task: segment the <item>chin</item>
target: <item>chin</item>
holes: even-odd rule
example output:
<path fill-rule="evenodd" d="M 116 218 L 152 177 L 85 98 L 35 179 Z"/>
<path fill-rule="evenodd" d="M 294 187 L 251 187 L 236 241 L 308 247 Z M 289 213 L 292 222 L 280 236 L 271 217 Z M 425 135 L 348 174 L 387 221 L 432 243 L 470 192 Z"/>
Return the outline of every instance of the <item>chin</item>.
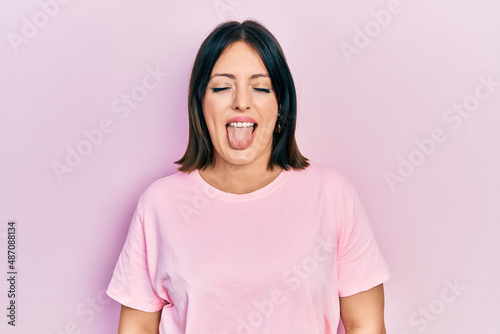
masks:
<path fill-rule="evenodd" d="M 248 148 L 244 150 L 237 150 L 230 147 L 229 147 L 224 150 L 223 155 L 219 154 L 221 159 L 226 162 L 231 164 L 238 165 L 242 165 L 250 163 L 256 160 L 256 155 Z"/>
<path fill-rule="evenodd" d="M 251 163 L 254 161 L 255 161 L 255 157 L 251 156 L 247 156 L 247 154 L 241 154 L 235 153 L 237 154 L 230 154 L 230 156 L 225 160 L 229 163 L 236 165 L 243 165 Z"/>

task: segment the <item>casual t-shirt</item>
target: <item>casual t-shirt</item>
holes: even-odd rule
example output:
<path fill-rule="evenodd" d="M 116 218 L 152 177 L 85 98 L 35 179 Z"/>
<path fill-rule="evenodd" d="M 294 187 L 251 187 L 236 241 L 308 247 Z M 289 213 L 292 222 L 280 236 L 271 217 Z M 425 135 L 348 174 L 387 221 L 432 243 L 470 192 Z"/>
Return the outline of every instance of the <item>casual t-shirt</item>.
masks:
<path fill-rule="evenodd" d="M 159 332 L 163 334 L 215 334 L 256 333 L 317 334 L 336 333 L 339 320 L 339 298 L 367 290 L 389 279 L 388 268 L 380 252 L 358 194 L 349 181 L 334 169 L 312 163 L 304 170 L 284 170 L 269 184 L 255 191 L 244 194 L 227 193 L 213 187 L 202 178 L 197 170 L 190 173 L 179 172 L 158 180 L 149 186 L 139 198 L 126 240 L 107 290 L 108 295 L 123 305 L 147 312 L 162 311 Z"/>

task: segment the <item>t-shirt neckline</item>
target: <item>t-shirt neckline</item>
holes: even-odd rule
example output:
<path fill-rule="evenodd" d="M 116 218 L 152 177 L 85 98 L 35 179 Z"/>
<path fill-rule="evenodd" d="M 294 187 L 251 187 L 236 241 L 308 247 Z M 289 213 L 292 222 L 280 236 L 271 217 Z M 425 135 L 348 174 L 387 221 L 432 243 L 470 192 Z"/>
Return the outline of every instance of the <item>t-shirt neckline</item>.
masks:
<path fill-rule="evenodd" d="M 199 169 L 193 170 L 193 172 L 189 174 L 196 182 L 202 189 L 202 190 L 207 196 L 212 197 L 228 199 L 239 200 L 243 200 L 255 198 L 263 195 L 268 193 L 282 183 L 282 182 L 291 171 L 283 169 L 279 175 L 272 181 L 268 184 L 263 187 L 256 190 L 252 192 L 243 194 L 237 194 L 233 193 L 225 192 L 214 187 L 204 180 L 199 173 Z"/>

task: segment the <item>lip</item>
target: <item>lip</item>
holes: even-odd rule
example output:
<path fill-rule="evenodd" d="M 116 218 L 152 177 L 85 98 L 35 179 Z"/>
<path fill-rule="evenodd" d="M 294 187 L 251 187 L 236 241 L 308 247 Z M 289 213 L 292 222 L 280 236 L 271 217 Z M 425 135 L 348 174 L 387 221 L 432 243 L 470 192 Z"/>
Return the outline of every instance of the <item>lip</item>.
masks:
<path fill-rule="evenodd" d="M 250 141 L 247 147 L 249 147 L 253 142 L 255 136 L 255 132 L 258 126 L 257 122 L 252 118 L 251 117 L 243 116 L 237 116 L 227 121 L 226 126 L 227 140 L 230 141 L 229 136 L 228 128 L 230 123 L 235 122 L 249 122 L 254 124 L 250 139 Z M 243 148 L 233 148 L 236 149 L 245 149 Z"/>
<path fill-rule="evenodd" d="M 253 118 L 244 116 L 240 116 L 232 118 L 226 122 L 226 125 L 233 122 L 246 122 L 255 123 L 253 124 L 257 125 L 257 123 Z"/>

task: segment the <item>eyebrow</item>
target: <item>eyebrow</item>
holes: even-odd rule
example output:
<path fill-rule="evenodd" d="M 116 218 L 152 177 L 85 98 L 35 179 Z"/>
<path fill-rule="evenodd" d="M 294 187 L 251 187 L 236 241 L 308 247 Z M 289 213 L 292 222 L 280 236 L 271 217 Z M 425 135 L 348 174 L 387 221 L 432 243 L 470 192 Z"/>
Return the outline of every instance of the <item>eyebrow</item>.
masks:
<path fill-rule="evenodd" d="M 215 73 L 210 79 L 210 80 L 215 77 L 218 76 L 227 77 L 231 79 L 235 79 L 235 77 L 233 74 L 225 73 Z M 250 79 L 254 79 L 258 78 L 263 77 L 269 78 L 269 75 L 260 73 L 261 74 L 255 74 L 250 77 Z"/>

